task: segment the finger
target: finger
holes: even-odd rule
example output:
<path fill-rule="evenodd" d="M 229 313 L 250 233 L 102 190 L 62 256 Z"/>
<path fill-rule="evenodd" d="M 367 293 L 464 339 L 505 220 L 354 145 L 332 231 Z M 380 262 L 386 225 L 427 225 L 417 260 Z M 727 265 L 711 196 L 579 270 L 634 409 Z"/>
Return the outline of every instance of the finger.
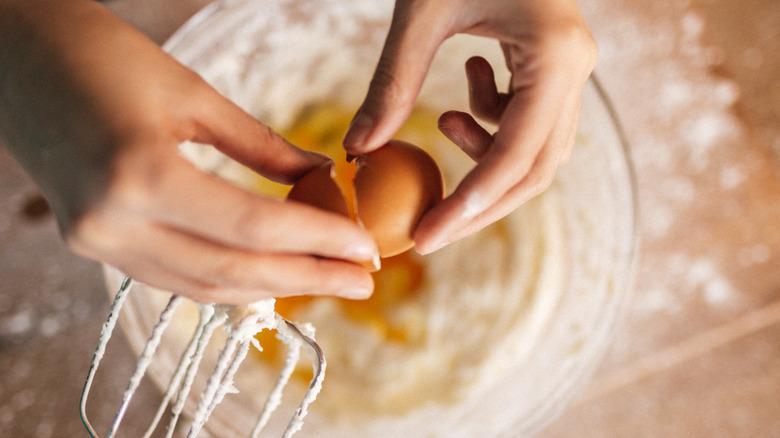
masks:
<path fill-rule="evenodd" d="M 204 304 L 218 304 L 243 305 L 274 297 L 273 291 L 253 290 L 238 290 L 218 287 L 213 284 L 197 281 L 189 276 L 170 271 L 167 267 L 142 261 L 134 261 L 125 268 L 117 265 L 117 269 L 131 277 L 135 281 L 160 290 L 186 297 L 194 301 Z"/>
<path fill-rule="evenodd" d="M 187 297 L 204 304 L 218 302 L 218 300 L 204 299 L 214 287 L 212 284 L 200 282 L 191 278 L 169 270 L 165 267 L 150 262 L 140 255 L 124 253 L 122 259 L 112 260 L 108 257 L 103 258 L 103 262 L 109 264 L 130 277 L 135 281 L 149 286 L 158 289 Z"/>
<path fill-rule="evenodd" d="M 543 147 L 541 152 L 552 152 L 552 159 L 556 162 L 556 166 L 560 164 L 566 154 L 571 152 L 576 134 L 577 125 L 579 116 L 579 95 L 576 93 L 572 93 L 565 98 L 565 102 L 553 127 L 550 133 L 547 141 Z M 534 168 L 538 167 L 538 163 L 534 163 Z"/>
<path fill-rule="evenodd" d="M 123 252 L 124 256 L 133 260 L 134 277 L 151 285 L 194 298 L 198 301 L 241 304 L 267 298 L 300 295 L 319 295 L 338 296 L 351 299 L 366 298 L 372 293 L 373 282 L 369 273 L 359 266 L 348 262 L 318 258 L 313 256 L 251 252 L 223 246 L 162 224 L 143 221 L 129 228 L 129 232 L 144 236 L 144 239 L 129 239 Z M 149 253 L 147 244 L 150 240 L 156 243 L 155 250 Z"/>
<path fill-rule="evenodd" d="M 422 219 L 415 234 L 416 246 L 421 253 L 431 252 L 455 240 L 454 233 L 496 203 L 513 187 L 528 174 L 548 140 L 557 122 L 564 99 L 556 97 L 559 93 L 545 91 L 556 90 L 554 81 L 550 89 L 544 78 L 537 85 L 528 87 L 516 93 L 508 105 L 493 143 L 475 167 L 461 182 L 453 193 L 429 211 Z M 554 152 L 560 154 L 560 150 Z"/>
<path fill-rule="evenodd" d="M 514 94 L 501 117 L 498 130 L 494 136 L 493 144 L 481 159 L 478 164 L 464 179 L 456 190 L 464 193 L 463 200 L 469 200 L 461 206 L 470 208 L 463 210 L 463 216 L 474 216 L 493 204 L 528 173 L 534 165 L 542 149 L 554 149 L 556 153 L 561 153 L 563 140 L 558 137 L 562 132 L 568 137 L 568 129 L 564 132 L 560 129 L 561 117 L 569 100 L 571 86 L 564 71 L 548 71 L 544 77 L 539 77 L 531 84 L 515 88 Z M 563 124 L 568 128 L 572 125 L 567 119 Z"/>
<path fill-rule="evenodd" d="M 487 151 L 493 140 L 492 135 L 475 121 L 469 114 L 456 111 L 448 111 L 441 115 L 438 121 L 439 130 L 450 140 L 463 150 L 473 160 L 478 161 Z"/>
<path fill-rule="evenodd" d="M 574 95 L 577 101 L 572 107 L 569 113 L 569 120 L 568 135 L 564 143 L 564 148 L 560 158 L 559 166 L 560 165 L 566 164 L 570 159 L 574 149 L 578 130 L 581 107 L 581 97 L 578 95 Z"/>
<path fill-rule="evenodd" d="M 396 7 L 386 41 L 365 99 L 355 116 L 345 136 L 343 144 L 347 152 L 358 155 L 374 149 L 387 142 L 409 116 L 433 58 L 440 44 L 449 36 L 450 14 L 454 8 L 441 8 L 437 2 L 399 2 Z"/>
<path fill-rule="evenodd" d="M 493 69 L 485 59 L 480 57 L 471 57 L 466 64 L 466 71 L 469 87 L 468 89 L 471 109 L 475 116 L 479 117 L 486 121 L 494 124 L 498 123 L 509 101 L 510 96 L 499 93 L 495 81 Z"/>
<path fill-rule="evenodd" d="M 121 213 L 112 208 L 107 214 L 89 216 L 80 224 L 79 233 L 68 236 L 68 243 L 74 251 L 86 257 L 101 261 L 118 269 L 135 280 L 155 288 L 191 298 L 197 301 L 206 303 L 219 301 L 204 298 L 216 287 L 211 281 L 204 281 L 191 273 L 181 274 L 187 270 L 170 270 L 168 260 L 180 260 L 180 254 L 170 254 L 176 247 L 170 245 L 168 239 L 162 239 L 166 246 L 151 248 L 149 243 L 158 244 L 161 236 L 146 221 L 133 214 Z M 116 228 L 122 230 L 121 236 L 115 232 Z M 162 256 L 160 250 L 166 254 Z"/>
<path fill-rule="evenodd" d="M 511 213 L 524 203 L 544 192 L 552 184 L 559 162 L 560 150 L 550 147 L 544 147 L 530 172 L 516 185 L 511 189 L 497 202 L 492 205 L 486 210 L 461 226 L 461 228 L 451 232 L 449 237 L 453 242 L 477 232 Z"/>
<path fill-rule="evenodd" d="M 212 145 L 230 157 L 272 180 L 288 184 L 296 181 L 310 170 L 331 160 L 323 155 L 295 147 L 271 129 L 257 120 L 210 87 L 204 103 L 200 104 L 195 116 L 199 125 L 193 140 Z"/>
<path fill-rule="evenodd" d="M 375 242 L 365 230 L 343 217 L 305 205 L 263 197 L 237 187 L 215 176 L 201 172 L 181 159 L 167 169 L 156 183 L 156 190 L 151 201 L 146 201 L 143 214 L 156 220 L 224 245 L 237 247 L 252 251 L 315 254 L 323 257 L 345 259 L 361 262 L 372 262 L 378 252 Z M 186 186 L 186 191 L 177 189 Z"/>

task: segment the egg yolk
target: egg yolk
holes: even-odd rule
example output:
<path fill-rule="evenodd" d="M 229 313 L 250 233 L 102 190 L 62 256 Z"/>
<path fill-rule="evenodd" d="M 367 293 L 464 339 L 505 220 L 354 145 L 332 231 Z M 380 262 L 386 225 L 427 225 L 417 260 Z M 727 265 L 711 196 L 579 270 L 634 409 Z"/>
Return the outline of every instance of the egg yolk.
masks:
<path fill-rule="evenodd" d="M 323 299 L 336 300 L 344 315 L 355 323 L 363 326 L 380 337 L 392 342 L 408 342 L 410 329 L 394 323 L 389 313 L 400 304 L 412 299 L 418 294 L 425 282 L 425 270 L 415 254 L 408 251 L 382 260 L 382 269 L 373 273 L 375 288 L 374 294 L 367 300 L 358 301 L 304 296 L 298 297 L 281 298 L 276 300 L 276 311 L 286 318 L 295 320 L 296 310 L 309 304 L 314 300 Z M 299 147 L 316 151 L 334 158 L 336 183 L 341 187 L 349 187 L 354 179 L 357 166 L 348 160 L 341 142 L 351 120 L 352 113 L 344 108 L 330 105 L 307 108 L 287 132 L 281 129 L 280 133 L 292 143 Z M 284 359 L 285 346 L 277 340 L 275 331 L 264 331 L 255 336 L 263 348 L 263 352 L 257 352 L 257 356 L 275 366 L 281 366 Z M 399 135 L 419 139 L 438 132 L 430 128 L 436 126 L 433 114 L 417 111 L 412 114 Z M 290 188 L 258 177 L 255 189 L 263 194 L 278 196 Z M 311 378 L 310 370 L 303 368 L 295 376 L 306 382 Z M 347 205 L 354 205 L 354 191 L 344 189 Z"/>

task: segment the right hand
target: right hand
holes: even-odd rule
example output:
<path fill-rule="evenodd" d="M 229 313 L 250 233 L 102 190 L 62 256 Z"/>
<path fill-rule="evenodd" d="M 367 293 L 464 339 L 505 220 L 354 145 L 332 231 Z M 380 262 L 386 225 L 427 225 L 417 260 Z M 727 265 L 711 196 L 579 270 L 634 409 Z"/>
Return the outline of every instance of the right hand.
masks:
<path fill-rule="evenodd" d="M 439 117 L 439 129 L 477 163 L 449 196 L 429 210 L 420 221 L 414 234 L 417 252 L 426 254 L 474 233 L 505 216 L 549 187 L 559 166 L 566 162 L 574 146 L 583 89 L 596 61 L 597 48 L 575 0 L 396 0 L 394 14 L 385 44 L 367 94 L 344 139 L 344 146 L 348 153 L 358 155 L 377 149 L 389 140 L 409 116 L 436 52 L 445 40 L 458 32 L 494 38 L 501 45 L 511 77 L 507 90 L 499 92 L 491 66 L 482 58 L 475 57 L 465 63 L 472 114 L 450 111 Z M 497 126 L 497 130 L 491 133 L 480 125 L 473 115 Z"/>
<path fill-rule="evenodd" d="M 163 52 L 159 47 L 94 1 L 84 0 L 0 0 L 0 86 L 0 138 L 41 187 L 53 210 L 67 244 L 77 253 L 116 267 L 138 281 L 204 302 L 243 304 L 267 298 L 306 294 L 366 298 L 374 288 L 370 274 L 356 263 L 373 259 L 378 250 L 370 235 L 347 219 L 306 206 L 258 196 L 196 169 L 177 152 L 177 145 L 186 140 L 209 144 L 271 180 L 292 184 L 309 170 L 326 162 L 328 158 L 298 149 L 220 95 L 202 79 Z"/>

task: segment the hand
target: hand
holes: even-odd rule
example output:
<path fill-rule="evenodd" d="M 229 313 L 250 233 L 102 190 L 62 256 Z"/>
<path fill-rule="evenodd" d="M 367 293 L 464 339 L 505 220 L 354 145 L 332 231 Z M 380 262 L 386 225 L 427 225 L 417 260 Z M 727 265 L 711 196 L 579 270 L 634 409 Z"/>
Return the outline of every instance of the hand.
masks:
<path fill-rule="evenodd" d="M 198 301 L 242 304 L 266 298 L 305 294 L 335 295 L 351 298 L 366 298 L 374 286 L 368 271 L 353 262 L 371 260 L 378 251 L 370 235 L 346 219 L 310 207 L 258 196 L 196 169 L 177 152 L 177 146 L 186 139 L 209 144 L 270 179 L 289 184 L 329 159 L 294 147 L 226 99 L 157 46 L 95 2 L 84 0 L 0 0 L 0 137 L 33 177 L 49 200 L 67 244 L 76 252 L 114 266 L 141 282 L 190 297 Z"/>
<path fill-rule="evenodd" d="M 466 64 L 471 110 L 476 116 L 499 126 L 492 136 L 468 114 L 453 112 L 444 113 L 439 120 L 439 129 L 478 163 L 459 184 L 454 192 L 422 218 L 415 233 L 416 249 L 423 254 L 432 252 L 449 243 L 473 233 L 508 214 L 529 199 L 544 191 L 551 183 L 556 170 L 571 154 L 577 127 L 583 87 L 595 64 L 598 51 L 574 0 L 509 0 L 485 1 L 461 0 L 397 0 L 391 27 L 366 99 L 358 111 L 344 140 L 346 151 L 356 155 L 378 148 L 390 138 L 409 116 L 432 59 L 441 43 L 454 33 L 467 33 L 495 38 L 500 42 L 512 77 L 507 93 L 500 93 L 496 87 L 491 66 L 483 58 L 472 58 Z"/>

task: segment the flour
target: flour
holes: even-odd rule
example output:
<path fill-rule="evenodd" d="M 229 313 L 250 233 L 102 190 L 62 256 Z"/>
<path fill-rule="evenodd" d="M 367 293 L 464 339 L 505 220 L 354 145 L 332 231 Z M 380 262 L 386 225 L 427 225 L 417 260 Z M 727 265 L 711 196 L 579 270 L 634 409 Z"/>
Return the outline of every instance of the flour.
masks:
<path fill-rule="evenodd" d="M 737 261 L 743 266 L 751 266 L 766 263 L 768 262 L 771 255 L 771 249 L 768 245 L 760 243 L 740 249 L 737 253 Z"/>
<path fill-rule="evenodd" d="M 670 322 L 667 334 L 656 321 L 660 318 L 680 317 L 678 313 L 695 305 L 707 315 L 723 316 L 738 310 L 747 300 L 729 278 L 729 270 L 737 266 L 748 267 L 767 262 L 772 250 L 748 231 L 742 236 L 736 228 L 728 238 L 713 234 L 726 227 L 719 224 L 749 222 L 743 199 L 751 194 L 742 192 L 754 173 L 755 156 L 744 147 L 750 140 L 743 124 L 733 110 L 742 92 L 735 83 L 715 73 L 725 59 L 724 49 L 701 42 L 706 24 L 702 17 L 691 9 L 690 2 L 662 1 L 644 4 L 616 2 L 606 6 L 597 1 L 579 2 L 600 47 L 597 71 L 605 80 L 626 129 L 637 168 L 641 217 L 641 234 L 648 251 L 643 260 L 640 282 L 631 313 L 641 321 L 654 321 L 655 332 L 644 335 L 659 340 L 679 336 L 679 328 Z M 747 47 L 740 62 L 759 67 L 767 55 Z M 729 245 L 743 248 L 735 254 Z M 615 358 L 624 353 L 616 350 Z"/>
<path fill-rule="evenodd" d="M 710 260 L 700 259 L 689 263 L 689 267 L 687 271 L 686 280 L 688 288 L 695 290 L 700 290 L 705 302 L 711 305 L 723 305 L 728 303 L 736 297 L 736 292 L 726 279 L 719 272 L 719 270 L 715 263 Z"/>
<path fill-rule="evenodd" d="M 4 335 L 22 335 L 28 332 L 34 328 L 36 324 L 36 320 L 34 312 L 28 309 L 26 310 L 22 310 L 0 322 L 0 332 Z"/>
<path fill-rule="evenodd" d="M 346 314 L 336 300 L 322 299 L 296 311 L 294 318 L 317 326 L 318 341 L 329 358 L 328 379 L 307 420 L 306 436 L 430 436 L 471 437 L 478 433 L 490 435 L 533 433 L 546 423 L 589 376 L 626 301 L 633 265 L 635 224 L 632 179 L 618 133 L 594 83 L 589 83 L 585 91 L 577 149 L 549 191 L 512 215 L 480 233 L 418 260 L 425 274 L 419 292 L 388 309 L 388 317 L 404 329 L 396 341 Z M 251 114 L 283 133 L 305 109 L 320 105 L 357 109 L 366 91 L 390 17 L 392 1 L 287 2 L 234 0 L 212 7 L 221 14 L 198 16 L 165 46 L 170 52 Z M 474 164 L 435 130 L 437 114 L 446 109 L 469 110 L 463 63 L 474 54 L 484 55 L 496 68 L 497 83 L 507 83 L 508 76 L 499 44 L 484 38 L 456 36 L 443 44 L 420 94 L 418 109 L 433 116 L 412 141 L 427 150 L 437 160 L 452 188 Z M 223 400 L 230 418 L 215 413 L 209 421 L 222 433 L 242 433 L 242 425 L 255 417 L 261 406 L 255 393 L 275 386 L 268 363 L 246 361 L 234 384 L 241 392 Z M 203 169 L 250 189 L 258 178 L 206 145 L 186 144 L 181 152 Z M 293 380 L 285 391 L 302 391 Z M 272 431 L 285 428 L 271 421 Z"/>

